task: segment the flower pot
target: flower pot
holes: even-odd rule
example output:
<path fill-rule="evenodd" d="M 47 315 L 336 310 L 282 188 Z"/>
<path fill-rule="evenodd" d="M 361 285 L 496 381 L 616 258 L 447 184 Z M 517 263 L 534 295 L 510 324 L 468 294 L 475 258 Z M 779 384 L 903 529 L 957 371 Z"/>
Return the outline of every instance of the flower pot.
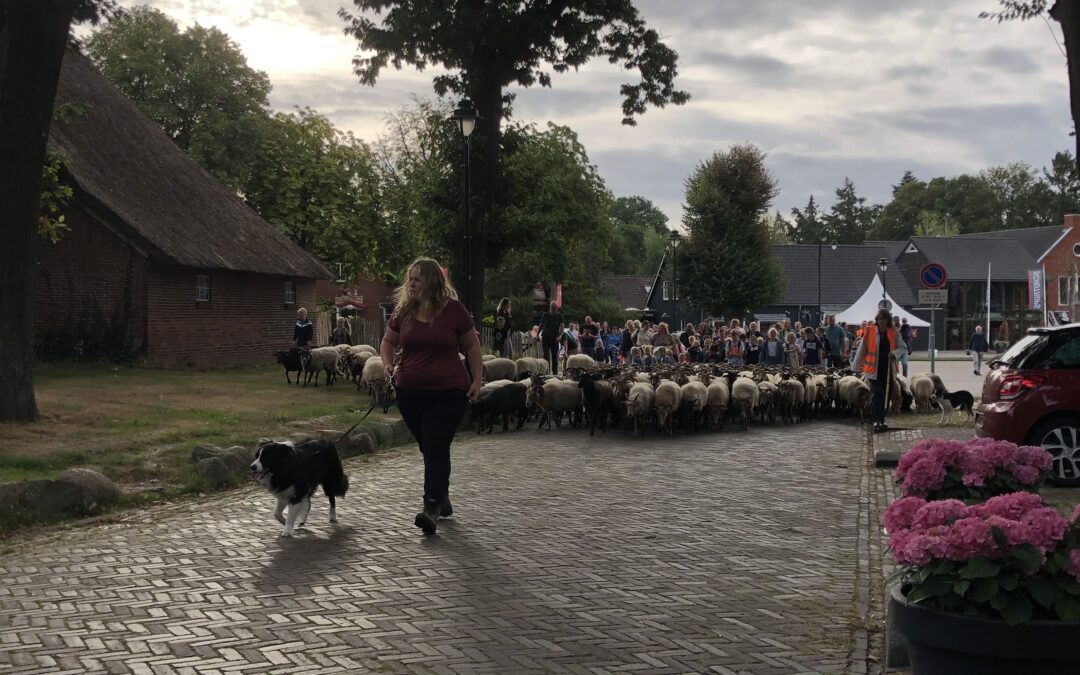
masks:
<path fill-rule="evenodd" d="M 913 675 L 1015 675 L 1027 673 L 1048 675 L 1080 673 L 1080 621 L 1034 621 L 1010 627 L 1004 620 L 971 617 L 910 604 L 906 601 L 904 589 L 897 585 L 891 590 L 890 610 L 895 616 L 897 626 L 908 641 L 910 664 Z"/>

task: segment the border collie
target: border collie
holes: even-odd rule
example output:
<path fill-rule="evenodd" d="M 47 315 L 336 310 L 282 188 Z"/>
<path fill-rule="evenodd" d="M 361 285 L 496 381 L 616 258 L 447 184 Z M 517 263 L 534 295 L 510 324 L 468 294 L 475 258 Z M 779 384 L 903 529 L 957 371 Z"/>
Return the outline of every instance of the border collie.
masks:
<path fill-rule="evenodd" d="M 344 473 L 339 453 L 332 442 L 317 440 L 309 440 L 295 445 L 290 442 L 262 441 L 256 451 L 255 458 L 250 467 L 253 479 L 267 489 L 277 500 L 277 506 L 273 517 L 285 526 L 281 536 L 291 537 L 295 528 L 305 524 L 311 505 L 311 498 L 319 485 L 330 502 L 330 523 L 337 523 L 335 497 L 345 496 L 348 486 L 348 478 Z M 283 515 L 287 505 L 288 509 L 287 517 Z"/>
<path fill-rule="evenodd" d="M 966 421 L 974 418 L 973 406 L 974 398 L 970 392 L 963 390 L 952 392 L 948 392 L 942 389 L 936 389 L 930 399 L 941 407 L 942 414 L 938 424 L 949 423 L 954 412 L 958 410 L 964 413 Z"/>

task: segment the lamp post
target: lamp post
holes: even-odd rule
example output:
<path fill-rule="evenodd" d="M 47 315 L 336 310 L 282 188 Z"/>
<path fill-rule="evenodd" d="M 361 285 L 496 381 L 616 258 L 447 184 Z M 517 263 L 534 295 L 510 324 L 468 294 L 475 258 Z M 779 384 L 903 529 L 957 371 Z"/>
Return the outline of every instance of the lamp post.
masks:
<path fill-rule="evenodd" d="M 457 125 L 463 143 L 464 195 L 465 227 L 464 232 L 464 254 L 462 260 L 464 271 L 465 286 L 464 293 L 464 303 L 471 316 L 475 316 L 472 296 L 473 286 L 472 278 L 471 237 L 471 148 L 470 137 L 480 116 L 470 99 L 464 98 L 459 102 L 458 107 L 450 117 Z"/>
<path fill-rule="evenodd" d="M 821 269 L 822 271 L 822 247 L 823 243 L 819 239 L 818 246 L 818 277 L 817 281 L 818 293 L 818 316 L 817 318 L 819 325 L 824 323 L 823 319 L 822 290 Z M 836 251 L 838 246 L 836 242 L 830 243 L 830 248 L 832 251 Z"/>
<path fill-rule="evenodd" d="M 886 283 L 885 276 L 888 266 L 888 260 L 884 257 L 879 259 L 878 264 L 881 274 L 881 280 L 883 288 L 882 297 L 882 308 L 885 308 L 885 304 L 887 300 L 886 295 Z"/>
<path fill-rule="evenodd" d="M 672 289 L 672 295 L 673 307 L 672 320 L 675 325 L 675 330 L 678 331 L 679 323 L 677 312 L 677 249 L 682 241 L 682 237 L 678 231 L 673 229 L 670 232 L 668 239 L 672 248 L 673 260 Z"/>

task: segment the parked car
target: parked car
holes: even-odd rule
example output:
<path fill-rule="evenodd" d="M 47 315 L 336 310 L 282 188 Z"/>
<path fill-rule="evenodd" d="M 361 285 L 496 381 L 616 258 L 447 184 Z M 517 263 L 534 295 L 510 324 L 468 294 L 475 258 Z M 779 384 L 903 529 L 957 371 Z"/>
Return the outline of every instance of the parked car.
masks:
<path fill-rule="evenodd" d="M 981 402 L 977 407 L 977 435 L 1023 444 L 1040 445 L 1052 454 L 1054 459 L 1050 482 L 1059 485 L 1080 486 L 1080 322 L 1064 326 L 1028 329 L 1027 334 L 1004 354 L 991 362 L 984 382 Z"/>

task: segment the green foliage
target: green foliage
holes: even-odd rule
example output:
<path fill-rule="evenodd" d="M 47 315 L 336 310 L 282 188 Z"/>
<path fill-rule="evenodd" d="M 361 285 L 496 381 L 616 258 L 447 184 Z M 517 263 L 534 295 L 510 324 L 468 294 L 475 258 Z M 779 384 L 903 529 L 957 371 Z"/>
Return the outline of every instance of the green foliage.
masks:
<path fill-rule="evenodd" d="M 769 243 L 773 245 L 783 245 L 793 243 L 789 237 L 789 233 L 790 223 L 777 211 L 774 215 L 765 217 L 763 223 L 769 234 Z"/>
<path fill-rule="evenodd" d="M 608 250 L 611 262 L 608 272 L 618 275 L 653 274 L 660 263 L 668 234 L 667 216 L 649 200 L 639 196 L 616 198 L 611 206 L 610 215 L 613 225 L 613 234 Z"/>
<path fill-rule="evenodd" d="M 776 181 L 765 166 L 765 155 L 753 144 L 734 145 L 726 152 L 718 152 L 698 166 L 686 182 L 686 223 L 690 235 L 679 251 L 679 286 L 688 300 L 708 313 L 719 316 L 740 314 L 753 308 L 772 304 L 781 296 L 783 282 L 780 267 L 769 246 L 770 237 L 764 218 L 777 192 Z"/>
<path fill-rule="evenodd" d="M 433 78 L 436 93 L 474 94 L 513 85 L 551 87 L 552 74 L 576 70 L 598 56 L 640 73 L 640 80 L 621 85 L 623 124 L 631 124 L 650 106 L 685 103 L 690 95 L 673 87 L 677 71 L 677 54 L 662 42 L 658 33 L 648 28 L 630 0 L 578 0 L 574 2 L 479 5 L 466 0 L 437 3 L 418 3 L 401 0 L 353 0 L 359 14 L 354 16 L 343 9 L 338 13 L 366 55 L 353 58 L 354 69 L 363 84 L 374 85 L 384 67 L 391 65 L 398 70 L 405 63 L 422 70 L 438 65 L 450 72 Z M 371 19 L 371 15 L 380 15 L 379 24 Z"/>
<path fill-rule="evenodd" d="M 42 169 L 42 191 L 40 197 L 40 213 L 38 221 L 38 233 L 44 239 L 55 244 L 69 229 L 61 210 L 74 193 L 71 186 L 60 181 L 61 157 L 52 148 L 47 148 L 45 159 Z"/>
<path fill-rule="evenodd" d="M 459 138 L 452 126 L 445 121 L 450 107 L 417 97 L 412 106 L 404 107 L 389 116 L 385 131 L 374 146 L 382 193 L 382 237 L 396 245 L 387 247 L 381 260 L 387 272 L 399 273 L 418 255 L 426 255 L 441 261 L 450 261 L 454 249 L 453 234 L 461 221 L 461 151 Z"/>
<path fill-rule="evenodd" d="M 815 243 L 831 243 L 831 237 L 826 230 L 825 218 L 820 212 L 817 204 L 813 195 L 811 195 L 806 206 L 802 211 L 797 208 L 792 208 L 792 222 L 786 225 L 787 236 L 791 243 L 802 244 Z"/>
<path fill-rule="evenodd" d="M 384 265 L 381 260 L 399 245 L 384 236 L 380 229 L 379 182 L 374 159 L 368 147 L 350 134 L 340 132 L 324 117 L 308 108 L 291 114 L 277 113 L 267 123 L 259 153 L 251 165 L 244 198 L 262 216 L 305 249 L 328 263 L 342 262 L 346 270 L 363 272 L 370 277 L 379 277 Z"/>
<path fill-rule="evenodd" d="M 240 188 L 246 183 L 246 171 L 259 149 L 259 124 L 267 115 L 270 81 L 265 73 L 251 69 L 236 44 L 218 29 L 195 25 L 181 33 L 173 20 L 158 10 L 142 5 L 116 17 L 92 36 L 86 46 L 88 54 L 102 72 L 181 147 L 216 177 L 232 187 Z"/>
<path fill-rule="evenodd" d="M 599 276 L 608 264 L 608 247 L 614 228 L 609 216 L 611 196 L 575 133 L 567 127 L 549 123 L 543 132 L 532 126 L 517 126 L 507 129 L 504 166 L 506 207 L 502 212 L 498 262 L 489 273 L 490 288 L 527 292 L 535 282 L 553 280 L 563 284 L 565 311 L 570 314 L 591 313 L 607 293 L 600 287 Z M 486 305 L 493 305 L 502 293 L 498 291 L 487 299 Z"/>
<path fill-rule="evenodd" d="M 866 239 L 866 235 L 872 226 L 876 215 L 876 208 L 865 206 L 866 198 L 858 197 L 853 182 L 845 177 L 843 185 L 835 191 L 836 200 L 825 218 L 824 239 L 819 243 L 833 243 L 851 245 L 859 245 Z"/>
<path fill-rule="evenodd" d="M 980 12 L 979 17 L 995 20 L 999 23 L 1014 20 L 1026 20 L 1044 15 L 1047 10 L 1049 3 L 1045 0 L 1031 0 L 1027 1 L 1009 0 L 998 0 L 1004 10 L 996 13 L 988 12 Z"/>

